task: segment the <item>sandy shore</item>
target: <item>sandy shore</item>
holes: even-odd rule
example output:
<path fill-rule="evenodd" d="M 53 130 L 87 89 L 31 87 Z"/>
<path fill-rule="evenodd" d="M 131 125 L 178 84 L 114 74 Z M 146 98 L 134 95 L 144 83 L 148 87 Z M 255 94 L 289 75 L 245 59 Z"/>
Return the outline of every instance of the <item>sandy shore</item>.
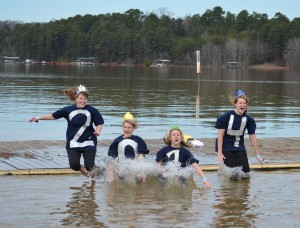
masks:
<path fill-rule="evenodd" d="M 290 68 L 287 66 L 280 66 L 273 63 L 264 63 L 266 64 L 262 64 L 252 65 L 248 68 L 250 69 L 261 70 L 287 70 Z"/>

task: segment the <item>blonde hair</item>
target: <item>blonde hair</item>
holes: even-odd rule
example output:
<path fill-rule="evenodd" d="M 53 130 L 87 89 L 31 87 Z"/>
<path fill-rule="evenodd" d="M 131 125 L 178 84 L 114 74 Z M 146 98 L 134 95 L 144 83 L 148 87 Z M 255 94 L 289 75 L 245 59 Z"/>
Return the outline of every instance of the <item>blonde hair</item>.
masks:
<path fill-rule="evenodd" d="M 135 120 L 129 119 L 125 119 L 123 122 L 123 127 L 125 123 L 127 123 L 131 124 L 134 128 L 135 129 L 139 128 L 138 127 L 138 124 L 136 120 L 134 119 Z"/>
<path fill-rule="evenodd" d="M 171 128 L 171 129 L 167 131 L 165 137 L 163 139 L 164 143 L 169 146 L 171 146 L 172 145 L 171 136 L 172 131 L 177 130 L 180 132 L 182 139 L 180 143 L 180 145 L 184 147 L 189 147 L 187 148 L 191 147 L 191 145 L 184 142 L 183 139 L 183 131 L 182 133 L 181 129 L 177 128 Z"/>
<path fill-rule="evenodd" d="M 228 95 L 228 98 L 231 103 L 235 109 L 235 105 L 238 101 L 238 98 L 242 98 L 246 100 L 246 106 L 247 104 L 246 109 L 246 113 L 248 109 L 249 99 L 245 94 L 238 96 L 234 96 Z"/>
<path fill-rule="evenodd" d="M 65 89 L 63 91 L 64 93 L 70 100 L 75 101 L 79 94 L 81 94 L 87 98 L 88 100 L 88 93 L 86 91 L 82 91 L 78 93 L 77 92 L 77 87 L 75 86 L 73 87 L 69 87 L 71 88 Z"/>

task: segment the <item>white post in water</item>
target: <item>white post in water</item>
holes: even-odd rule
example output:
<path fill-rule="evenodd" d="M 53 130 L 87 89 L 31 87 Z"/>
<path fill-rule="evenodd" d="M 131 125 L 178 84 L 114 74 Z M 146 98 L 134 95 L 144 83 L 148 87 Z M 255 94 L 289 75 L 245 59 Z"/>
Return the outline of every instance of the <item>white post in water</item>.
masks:
<path fill-rule="evenodd" d="M 200 58 L 200 51 L 196 51 L 196 62 L 197 60 L 196 64 L 197 68 L 198 79 L 199 79 L 201 71 Z"/>
<path fill-rule="evenodd" d="M 199 93 L 200 87 L 200 79 L 199 81 L 200 77 L 201 70 L 200 61 L 200 51 L 196 51 L 196 65 L 197 69 L 198 81 L 198 93 L 196 97 L 196 118 L 199 118 L 200 108 L 200 97 Z"/>

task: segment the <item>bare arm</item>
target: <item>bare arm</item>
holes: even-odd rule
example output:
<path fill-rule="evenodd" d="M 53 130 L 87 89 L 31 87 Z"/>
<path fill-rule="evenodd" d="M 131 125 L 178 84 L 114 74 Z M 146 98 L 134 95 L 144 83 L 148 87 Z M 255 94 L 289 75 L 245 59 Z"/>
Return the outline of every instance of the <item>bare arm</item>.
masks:
<path fill-rule="evenodd" d="M 256 135 L 254 134 L 250 135 L 249 136 L 250 140 L 254 150 L 256 156 L 259 155 L 260 155 L 258 147 Z"/>
<path fill-rule="evenodd" d="M 218 137 L 217 141 L 218 147 L 218 151 L 217 158 L 220 163 L 224 163 L 224 159 L 226 159 L 223 154 L 222 150 L 223 144 L 223 138 L 225 131 L 225 129 L 219 129 L 218 132 Z"/>
<path fill-rule="evenodd" d="M 205 175 L 203 171 L 197 163 L 193 163 L 192 166 L 195 170 L 198 175 L 203 179 L 205 178 Z"/>
<path fill-rule="evenodd" d="M 258 162 L 262 164 L 264 161 L 264 160 L 260 155 L 259 149 L 258 148 L 257 139 L 255 134 L 251 134 L 253 135 L 249 135 L 250 140 L 254 150 L 255 156 L 256 154 L 256 160 L 257 158 Z"/>
<path fill-rule="evenodd" d="M 193 163 L 192 166 L 195 170 L 195 171 L 202 179 L 203 185 L 208 188 L 211 188 L 211 185 L 205 176 L 204 172 L 203 171 L 197 163 Z"/>
<path fill-rule="evenodd" d="M 93 133 L 95 136 L 99 136 L 102 130 L 102 125 L 97 125 L 96 128 L 95 132 Z"/>
<path fill-rule="evenodd" d="M 157 171 L 159 176 L 161 176 L 164 170 L 164 169 L 162 165 L 162 161 L 158 161 L 160 162 L 157 162 Z"/>
<path fill-rule="evenodd" d="M 55 120 L 55 118 L 51 115 L 53 114 L 49 114 L 44 116 L 38 117 L 39 116 L 36 117 L 32 117 L 30 120 L 29 118 L 29 122 L 38 122 L 40 120 Z"/>
<path fill-rule="evenodd" d="M 107 164 L 108 167 L 107 172 L 108 170 L 107 175 L 107 181 L 108 183 L 112 183 L 114 180 L 114 173 L 115 171 L 113 162 L 110 160 L 109 160 Z"/>

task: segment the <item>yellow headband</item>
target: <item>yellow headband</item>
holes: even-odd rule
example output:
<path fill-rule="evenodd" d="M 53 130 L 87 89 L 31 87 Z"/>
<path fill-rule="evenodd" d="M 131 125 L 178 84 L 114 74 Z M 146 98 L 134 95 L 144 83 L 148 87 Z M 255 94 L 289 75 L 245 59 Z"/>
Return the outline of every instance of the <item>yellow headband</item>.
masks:
<path fill-rule="evenodd" d="M 134 116 L 129 112 L 126 112 L 123 117 L 124 120 L 134 120 Z"/>

